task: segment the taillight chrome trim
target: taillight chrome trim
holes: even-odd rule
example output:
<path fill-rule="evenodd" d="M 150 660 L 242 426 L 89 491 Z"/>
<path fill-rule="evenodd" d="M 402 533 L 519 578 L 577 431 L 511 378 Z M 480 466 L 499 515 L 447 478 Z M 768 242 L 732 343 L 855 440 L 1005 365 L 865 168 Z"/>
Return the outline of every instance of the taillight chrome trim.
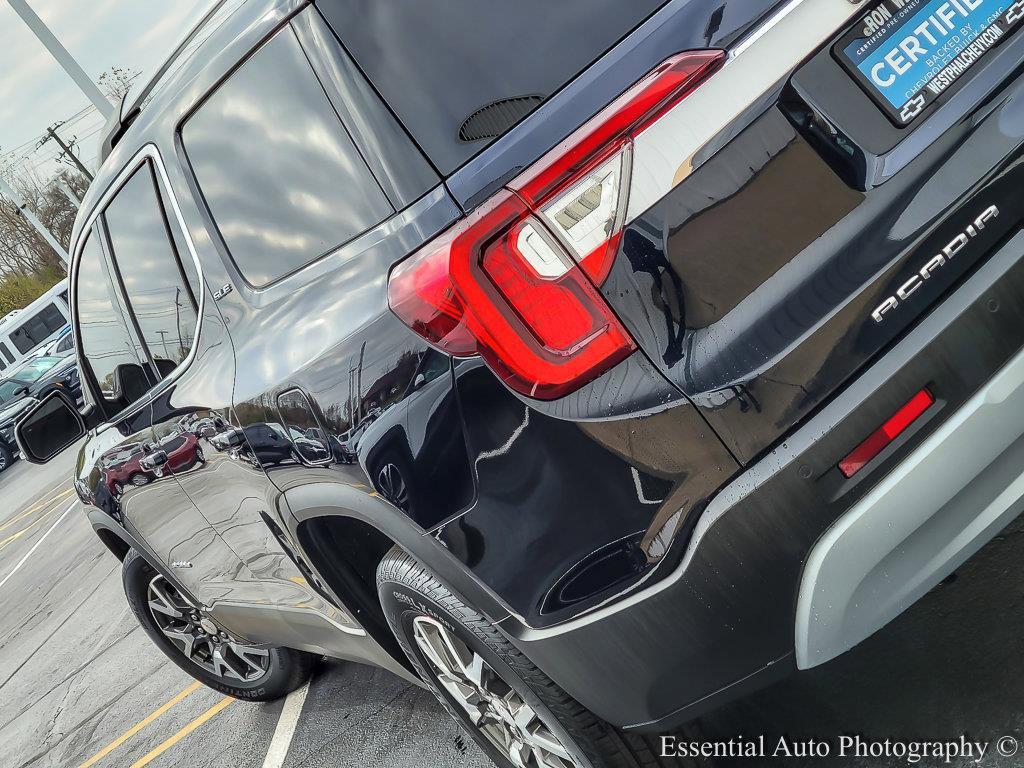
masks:
<path fill-rule="evenodd" d="M 697 154 L 742 115 L 744 111 L 791 73 L 808 57 L 863 10 L 865 0 L 791 0 L 731 49 L 725 65 L 684 100 L 666 112 L 634 141 L 632 174 L 625 220 L 628 225 L 694 172 Z"/>

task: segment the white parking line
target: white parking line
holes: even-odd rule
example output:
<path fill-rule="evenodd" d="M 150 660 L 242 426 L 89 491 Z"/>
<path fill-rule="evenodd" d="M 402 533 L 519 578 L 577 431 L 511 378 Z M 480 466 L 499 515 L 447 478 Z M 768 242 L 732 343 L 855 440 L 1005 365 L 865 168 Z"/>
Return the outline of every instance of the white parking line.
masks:
<path fill-rule="evenodd" d="M 307 679 L 305 684 L 288 695 L 286 698 L 262 768 L 282 768 L 293 738 L 303 706 L 309 690 L 310 683 Z"/>
<path fill-rule="evenodd" d="M 49 535 L 60 523 L 78 502 L 76 498 L 62 513 L 58 518 L 46 531 L 14 567 L 0 582 L 0 589 L 4 586 L 10 578 L 16 574 L 19 570 L 23 566 Z"/>

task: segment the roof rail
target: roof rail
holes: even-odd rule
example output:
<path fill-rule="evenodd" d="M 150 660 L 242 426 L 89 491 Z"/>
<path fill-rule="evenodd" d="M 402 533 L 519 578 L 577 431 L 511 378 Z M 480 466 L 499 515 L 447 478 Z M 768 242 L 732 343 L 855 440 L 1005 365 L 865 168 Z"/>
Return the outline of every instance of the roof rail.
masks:
<path fill-rule="evenodd" d="M 102 130 L 98 162 L 101 166 L 127 130 L 141 112 L 143 104 L 176 61 L 217 13 L 221 10 L 228 0 L 215 0 L 207 11 L 179 43 L 156 72 L 138 90 L 130 89 L 122 97 L 120 103 L 106 122 Z"/>

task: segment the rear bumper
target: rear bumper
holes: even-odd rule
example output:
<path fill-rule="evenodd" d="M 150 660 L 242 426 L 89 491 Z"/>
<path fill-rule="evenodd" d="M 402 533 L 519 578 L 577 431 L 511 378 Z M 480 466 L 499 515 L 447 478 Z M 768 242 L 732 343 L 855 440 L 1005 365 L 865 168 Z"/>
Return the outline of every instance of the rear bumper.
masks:
<path fill-rule="evenodd" d="M 1017 356 L 824 534 L 811 552 L 801 581 L 796 622 L 796 660 L 799 668 L 810 668 L 838 656 L 878 630 L 951 573 L 1024 510 L 1024 353 Z"/>
<path fill-rule="evenodd" d="M 588 708 L 615 725 L 642 730 L 666 729 L 791 672 L 796 666 L 811 666 L 841 653 L 894 617 L 983 545 L 1020 511 L 1024 488 L 1020 475 L 1024 448 L 1024 324 L 1024 232 L 1007 241 L 951 295 L 826 406 L 786 438 L 785 442 L 734 479 L 705 509 L 685 550 L 661 567 L 673 569 L 649 587 L 572 622 L 541 631 L 501 624 L 536 664 Z M 938 398 L 927 413 L 852 479 L 845 479 L 835 466 L 848 452 L 924 385 Z M 821 606 L 832 604 L 821 623 Z"/>

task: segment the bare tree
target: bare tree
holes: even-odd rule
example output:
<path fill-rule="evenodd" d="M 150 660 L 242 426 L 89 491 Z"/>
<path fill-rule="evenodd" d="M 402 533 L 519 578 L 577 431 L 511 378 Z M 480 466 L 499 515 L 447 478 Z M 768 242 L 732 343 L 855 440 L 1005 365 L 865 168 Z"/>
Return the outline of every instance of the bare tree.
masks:
<path fill-rule="evenodd" d="M 24 306 L 66 275 L 63 261 L 28 221 L 16 204 L 5 198 L 0 200 L 0 316 L 10 311 Z M 56 185 L 44 183 L 35 172 L 23 168 L 18 174 L 10 167 L 0 168 L 0 173 L 22 198 L 27 206 L 65 248 L 70 245 L 71 233 L 77 211 L 76 207 Z M 87 183 L 78 173 L 65 169 L 59 176 L 75 191 L 84 193 Z"/>
<path fill-rule="evenodd" d="M 101 74 L 98 81 L 99 86 L 106 96 L 115 103 L 119 103 L 121 99 L 131 86 L 140 73 L 134 70 L 117 66 L 113 67 Z"/>

